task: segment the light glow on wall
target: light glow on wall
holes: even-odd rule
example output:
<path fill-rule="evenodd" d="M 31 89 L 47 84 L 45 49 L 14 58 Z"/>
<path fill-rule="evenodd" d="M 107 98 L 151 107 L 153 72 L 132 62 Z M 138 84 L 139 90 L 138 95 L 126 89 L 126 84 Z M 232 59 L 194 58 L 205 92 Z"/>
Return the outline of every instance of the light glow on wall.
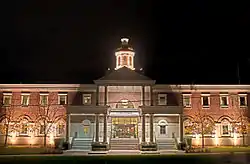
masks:
<path fill-rule="evenodd" d="M 234 142 L 234 146 L 238 145 L 237 144 L 237 134 L 238 133 L 234 132 L 234 136 L 233 140 Z"/>
<path fill-rule="evenodd" d="M 217 132 L 215 135 L 215 145 L 218 146 L 219 146 L 219 140 Z"/>
<path fill-rule="evenodd" d="M 49 143 L 52 145 L 54 145 L 54 135 L 52 134 L 50 134 Z"/>
<path fill-rule="evenodd" d="M 15 144 L 16 140 L 16 132 L 12 132 L 11 135 L 11 140 L 10 138 L 11 144 Z"/>
<path fill-rule="evenodd" d="M 199 134 L 197 134 L 195 135 L 196 139 L 196 145 L 198 146 L 200 142 L 200 139 Z"/>

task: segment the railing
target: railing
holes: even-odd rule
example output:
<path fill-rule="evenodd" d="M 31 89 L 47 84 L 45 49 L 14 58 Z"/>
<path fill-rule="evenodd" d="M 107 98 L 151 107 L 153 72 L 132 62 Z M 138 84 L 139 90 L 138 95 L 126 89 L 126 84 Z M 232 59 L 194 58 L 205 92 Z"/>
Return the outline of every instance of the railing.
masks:
<path fill-rule="evenodd" d="M 95 132 L 93 132 L 92 141 L 93 144 L 95 140 Z"/>

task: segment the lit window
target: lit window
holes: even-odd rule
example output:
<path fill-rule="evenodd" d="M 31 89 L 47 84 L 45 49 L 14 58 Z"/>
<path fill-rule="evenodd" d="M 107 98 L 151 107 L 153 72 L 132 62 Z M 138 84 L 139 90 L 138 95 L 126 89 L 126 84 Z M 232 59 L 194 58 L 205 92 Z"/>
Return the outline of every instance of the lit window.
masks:
<path fill-rule="evenodd" d="M 220 98 L 220 103 L 221 107 L 228 107 L 228 96 L 226 95 L 221 95 Z"/>
<path fill-rule="evenodd" d="M 67 94 L 59 94 L 58 99 L 58 104 L 61 105 L 66 105 L 67 103 Z"/>
<path fill-rule="evenodd" d="M 60 135 L 64 134 L 64 130 L 65 126 L 66 125 L 60 124 L 57 126 L 57 131 L 58 135 Z"/>
<path fill-rule="evenodd" d="M 28 135 L 28 120 L 24 119 L 22 121 L 21 119 L 20 126 L 20 135 Z"/>
<path fill-rule="evenodd" d="M 4 93 L 3 98 L 3 105 L 7 106 L 11 105 L 12 95 L 11 93 Z"/>
<path fill-rule="evenodd" d="M 83 104 L 88 105 L 92 104 L 91 103 L 91 94 L 83 94 Z"/>
<path fill-rule="evenodd" d="M 167 95 L 165 94 L 158 94 L 158 105 L 167 105 Z"/>
<path fill-rule="evenodd" d="M 244 107 L 247 106 L 247 96 L 245 95 L 239 95 L 239 103 L 240 107 Z"/>
<path fill-rule="evenodd" d="M 29 104 L 29 94 L 22 94 L 21 97 L 21 102 L 22 106 L 28 106 Z"/>
<path fill-rule="evenodd" d="M 186 107 L 191 107 L 191 95 L 183 95 L 183 106 Z"/>
<path fill-rule="evenodd" d="M 44 105 L 48 105 L 48 95 L 46 94 L 47 95 L 43 94 L 45 95 L 41 94 L 40 97 L 40 104 L 46 106 Z"/>
<path fill-rule="evenodd" d="M 166 134 L 166 126 L 164 125 L 160 125 L 160 134 Z"/>
<path fill-rule="evenodd" d="M 202 97 L 202 104 L 203 108 L 208 108 L 210 103 L 209 95 L 202 95 L 201 99 Z"/>
<path fill-rule="evenodd" d="M 230 133 L 230 122 L 229 121 L 224 119 L 221 123 L 221 134 L 224 135 L 229 135 Z"/>

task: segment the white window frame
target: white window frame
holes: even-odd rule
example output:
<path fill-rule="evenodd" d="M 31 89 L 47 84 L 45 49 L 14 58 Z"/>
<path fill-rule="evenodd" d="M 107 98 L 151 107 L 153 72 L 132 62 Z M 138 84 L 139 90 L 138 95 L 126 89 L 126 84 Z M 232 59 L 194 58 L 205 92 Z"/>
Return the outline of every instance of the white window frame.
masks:
<path fill-rule="evenodd" d="M 44 130 L 44 127 L 46 127 L 46 125 L 42 124 L 40 124 L 39 127 L 39 133 L 38 131 L 39 135 L 40 136 L 46 135 L 45 134 L 47 129 Z M 41 130 L 42 128 L 40 127 L 44 126 L 43 128 L 43 131 L 45 133 L 41 133 Z"/>
<path fill-rule="evenodd" d="M 229 104 L 229 95 L 227 94 L 220 94 L 220 107 L 223 108 L 228 108 Z M 227 105 L 224 105 L 222 104 L 223 100 L 222 102 L 222 97 L 226 97 Z"/>
<path fill-rule="evenodd" d="M 247 106 L 247 94 L 238 94 L 238 100 L 239 106 L 243 108 Z M 240 105 L 240 97 L 244 97 L 245 101 L 245 105 Z"/>
<path fill-rule="evenodd" d="M 58 105 L 66 105 L 67 103 L 67 94 L 58 94 Z M 65 104 L 60 104 L 60 98 L 61 96 L 65 96 Z"/>
<path fill-rule="evenodd" d="M 183 94 L 183 101 L 182 99 L 183 103 L 183 106 L 186 108 L 190 108 L 192 104 L 191 99 L 191 94 Z M 185 102 L 185 97 L 189 97 L 189 105 L 186 105 Z"/>
<path fill-rule="evenodd" d="M 6 106 L 10 106 L 12 103 L 12 95 L 13 97 L 12 93 L 3 93 L 3 105 Z M 9 104 L 5 104 L 5 96 L 10 96 L 10 100 Z"/>
<path fill-rule="evenodd" d="M 230 133 L 231 129 L 231 124 L 228 120 L 226 121 L 223 121 L 223 119 L 220 125 L 221 129 L 221 136 L 230 136 L 231 135 L 231 131 Z M 228 126 L 228 134 L 223 134 L 223 126 Z M 225 122 L 226 122 L 228 123 L 226 124 Z"/>
<path fill-rule="evenodd" d="M 90 93 L 86 94 L 84 94 L 86 93 L 82 94 L 82 104 L 85 105 L 91 105 L 92 103 L 92 94 L 88 94 Z M 90 102 L 89 103 L 85 103 L 84 98 L 85 97 L 90 97 Z"/>
<path fill-rule="evenodd" d="M 29 129 L 30 122 L 28 120 L 24 120 L 27 121 L 26 126 L 27 124 L 27 133 L 22 133 L 22 129 L 19 133 L 19 136 L 29 136 L 29 132 L 30 128 Z M 20 123 L 22 127 L 25 122 L 22 122 L 23 121 L 22 119 L 21 123 Z"/>
<path fill-rule="evenodd" d="M 59 136 L 64 135 L 65 131 L 65 127 L 66 129 L 65 124 L 61 123 L 60 123 L 56 125 L 56 135 Z M 63 126 L 62 133 L 58 133 L 60 132 L 60 126 Z"/>
<path fill-rule="evenodd" d="M 205 108 L 210 108 L 210 94 L 203 94 L 201 95 L 201 99 L 202 107 Z M 208 97 L 208 105 L 203 105 L 203 97 Z"/>
<path fill-rule="evenodd" d="M 39 101 L 40 105 L 44 106 L 48 105 L 49 101 L 48 103 L 49 95 L 48 93 L 40 93 L 40 102 Z M 47 96 L 47 104 L 42 104 L 42 103 L 41 100 L 42 101 L 41 97 L 43 96 Z"/>
<path fill-rule="evenodd" d="M 167 105 L 167 94 L 159 93 L 158 96 L 158 105 Z M 164 97 L 164 102 L 162 103 L 161 104 L 160 97 Z"/>
<path fill-rule="evenodd" d="M 21 96 L 21 105 L 24 106 L 28 106 L 29 105 L 30 93 L 22 93 Z M 27 100 L 27 104 L 23 104 L 23 96 L 28 96 Z"/>

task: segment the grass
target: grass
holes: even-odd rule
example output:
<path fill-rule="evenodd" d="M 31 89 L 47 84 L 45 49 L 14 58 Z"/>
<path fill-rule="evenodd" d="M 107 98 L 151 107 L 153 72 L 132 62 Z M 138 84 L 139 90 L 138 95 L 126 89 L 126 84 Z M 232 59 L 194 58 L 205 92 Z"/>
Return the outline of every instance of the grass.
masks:
<path fill-rule="evenodd" d="M 60 152 L 53 150 L 55 149 L 49 148 L 33 147 L 0 147 L 0 155 L 19 155 L 36 154 L 53 154 L 58 153 Z"/>
<path fill-rule="evenodd" d="M 246 147 L 240 147 L 226 146 L 221 146 L 219 147 L 213 147 L 209 148 L 210 151 L 215 153 L 220 152 L 250 152 L 250 146 Z"/>
<path fill-rule="evenodd" d="M 177 163 L 182 162 L 195 164 L 198 163 L 208 164 L 212 163 L 215 164 L 215 160 L 219 158 L 212 158 L 209 156 L 202 155 L 198 156 L 191 156 L 181 155 L 175 156 L 167 155 L 157 155 L 159 156 L 151 155 L 137 155 L 135 156 L 28 156 L 2 157 L 2 159 L 0 155 L 0 163 L 25 163 L 40 164 L 47 163 L 45 164 L 54 163 L 52 164 L 61 163 L 59 164 L 65 163 L 69 164 L 80 163 L 90 163 L 115 164 L 119 163 L 120 164 L 124 163 L 128 164 L 149 163 L 161 163 L 159 162 L 165 163 L 169 162 L 173 163 Z"/>

